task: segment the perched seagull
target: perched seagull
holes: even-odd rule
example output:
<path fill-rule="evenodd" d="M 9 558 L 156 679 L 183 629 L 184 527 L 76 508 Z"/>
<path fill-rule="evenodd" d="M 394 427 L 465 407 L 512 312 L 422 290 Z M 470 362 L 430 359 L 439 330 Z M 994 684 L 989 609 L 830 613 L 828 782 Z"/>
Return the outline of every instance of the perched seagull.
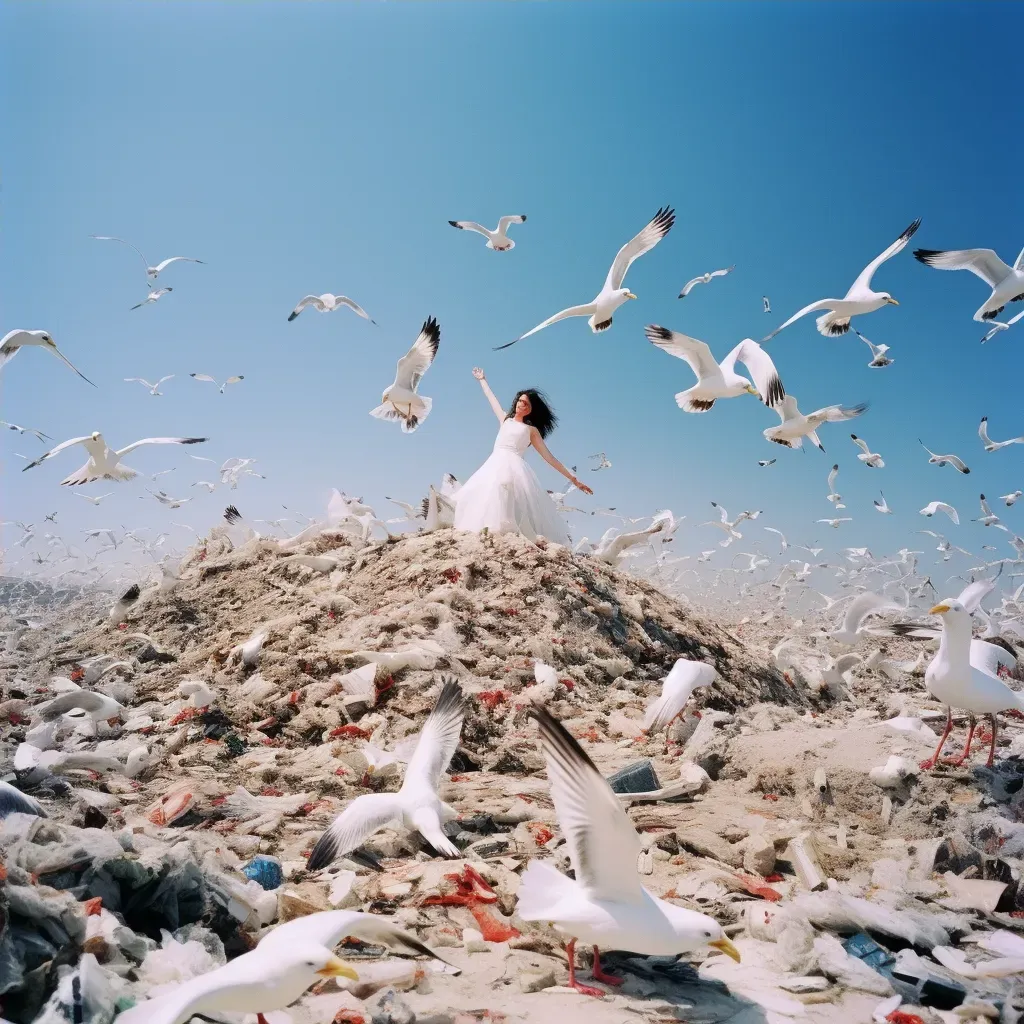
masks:
<path fill-rule="evenodd" d="M 612 468 L 612 464 L 604 452 L 601 452 L 587 457 L 589 458 L 599 460 L 598 465 L 591 467 L 592 471 L 598 471 L 609 468 Z"/>
<path fill-rule="evenodd" d="M 113 240 L 130 246 L 138 253 L 145 267 L 147 279 L 154 282 L 161 272 L 173 262 L 184 261 L 202 264 L 204 261 L 195 258 L 179 256 L 168 258 L 153 266 L 149 265 L 147 259 L 138 248 L 131 243 L 113 236 L 106 236 L 90 235 L 97 240 Z"/>
<path fill-rule="evenodd" d="M 722 530 L 726 535 L 726 539 L 718 545 L 722 547 L 728 546 L 736 539 L 742 539 L 743 535 L 735 529 L 742 521 L 754 519 L 761 513 L 741 512 L 734 521 L 729 521 L 727 511 L 717 503 L 712 500 L 711 505 L 719 511 L 720 521 L 710 521 L 699 525 L 706 526 L 710 525 Z"/>
<path fill-rule="evenodd" d="M 145 304 L 154 303 L 159 300 L 162 296 L 173 291 L 172 287 L 163 287 L 149 292 L 146 298 L 141 302 L 131 307 L 130 310 L 134 310 L 140 308 Z"/>
<path fill-rule="evenodd" d="M 0 342 L 0 370 L 18 353 L 21 348 L 32 346 L 42 347 L 51 352 L 83 379 L 94 386 L 93 382 L 84 376 L 58 349 L 54 341 L 46 331 L 38 330 L 12 330 L 6 334 Z"/>
<path fill-rule="evenodd" d="M 768 527 L 763 528 L 768 532 L 776 533 L 780 539 L 780 554 L 785 552 L 789 546 L 785 535 L 779 529 Z"/>
<path fill-rule="evenodd" d="M 856 435 L 851 433 L 851 438 L 860 449 L 862 453 L 857 456 L 858 460 L 864 463 L 870 468 L 884 468 L 885 463 L 881 456 L 876 453 L 872 453 L 867 443 Z"/>
<path fill-rule="evenodd" d="M 854 598 L 847 609 L 841 626 L 828 634 L 833 640 L 848 646 L 855 646 L 864 634 L 863 623 L 870 616 L 889 610 L 900 610 L 901 606 L 886 597 L 865 591 Z"/>
<path fill-rule="evenodd" d="M 77 688 L 36 706 L 32 709 L 34 721 L 51 722 L 58 720 L 65 714 L 77 709 L 84 711 L 94 721 L 116 722 L 126 709 L 117 701 L 98 692 Z"/>
<path fill-rule="evenodd" d="M 147 488 L 147 490 L 157 501 L 173 510 L 194 499 L 188 498 L 177 499 L 169 497 L 164 491 L 154 492 Z"/>
<path fill-rule="evenodd" d="M 758 460 L 758 465 L 763 468 L 773 465 L 777 462 L 777 458 L 773 458 L 768 460 Z"/>
<path fill-rule="evenodd" d="M 52 440 L 50 436 L 32 428 L 27 428 L 19 425 L 13 424 L 0 420 L 0 426 L 17 432 L 22 435 L 27 432 L 33 434 L 39 441 Z"/>
<path fill-rule="evenodd" d="M 762 343 L 769 341 L 788 326 L 811 311 L 829 310 L 816 320 L 818 332 L 827 336 L 840 336 L 850 329 L 851 316 L 866 314 L 879 309 L 886 304 L 900 305 L 889 293 L 872 291 L 871 284 L 872 276 L 883 263 L 900 252 L 922 223 L 919 218 L 906 228 L 896 241 L 865 267 L 842 299 L 823 299 L 804 307 L 779 327 L 762 339 Z"/>
<path fill-rule="evenodd" d="M 867 365 L 871 368 L 881 368 L 892 364 L 894 360 L 887 357 L 886 354 L 891 348 L 886 344 L 876 345 L 870 341 L 857 330 L 853 329 L 855 334 L 868 345 L 872 355 L 872 359 Z"/>
<path fill-rule="evenodd" d="M 591 303 L 566 308 L 512 341 L 495 349 L 504 349 L 560 320 L 572 317 L 589 317 L 588 323 L 594 334 L 611 327 L 614 312 L 628 299 L 635 299 L 636 295 L 622 286 L 625 275 L 634 260 L 652 249 L 669 231 L 674 223 L 675 215 L 672 209 L 666 207 L 659 210 L 651 221 L 633 238 L 619 250 L 608 273 L 602 290 Z"/>
<path fill-rule="evenodd" d="M 1024 491 L 1019 489 L 1003 496 L 1000 496 L 1000 500 L 1003 500 L 1006 506 L 1009 507 L 1013 506 L 1020 497 L 1024 495 Z"/>
<path fill-rule="evenodd" d="M 946 503 L 939 501 L 933 501 L 918 512 L 927 517 L 931 517 L 938 511 L 944 512 L 951 520 L 955 525 L 959 525 L 959 518 L 957 510 L 952 506 Z"/>
<path fill-rule="evenodd" d="M 1007 528 L 1001 522 L 998 516 L 993 513 L 988 503 L 984 494 L 980 494 L 980 500 L 981 516 L 976 521 L 985 526 L 995 526 L 1008 532 Z"/>
<path fill-rule="evenodd" d="M 70 439 L 57 446 L 23 468 L 23 472 L 40 464 L 67 448 L 79 444 L 83 445 L 89 454 L 89 459 L 85 465 L 61 481 L 61 485 L 75 486 L 101 479 L 123 481 L 132 479 L 138 475 L 136 471 L 120 464 L 121 458 L 142 445 L 153 444 L 177 444 L 190 445 L 207 441 L 205 437 L 172 438 L 168 437 L 146 438 L 135 442 L 119 450 L 113 450 L 108 447 L 101 433 L 94 431 L 91 435 Z"/>
<path fill-rule="evenodd" d="M 715 360 L 708 345 L 701 341 L 657 325 L 648 325 L 644 330 L 649 341 L 669 354 L 686 361 L 698 378 L 697 383 L 689 389 L 675 395 L 677 405 L 686 412 L 701 413 L 712 408 L 716 400 L 737 397 L 745 393 L 758 395 L 767 406 L 776 406 L 782 402 L 785 391 L 775 365 L 765 351 L 752 339 L 746 339 L 732 349 L 720 364 Z M 734 372 L 736 361 L 741 362 L 751 371 L 756 387 L 746 378 Z"/>
<path fill-rule="evenodd" d="M 801 448 L 804 435 L 824 453 L 825 450 L 818 437 L 816 431 L 824 422 L 839 422 L 862 415 L 867 409 L 867 403 L 849 407 L 836 405 L 823 408 L 805 416 L 801 414 L 797 406 L 797 399 L 791 395 L 787 395 L 774 407 L 780 418 L 781 422 L 779 426 L 768 428 L 763 431 L 763 436 L 768 440 L 789 448 Z"/>
<path fill-rule="evenodd" d="M 706 273 L 692 279 L 685 284 L 679 294 L 677 298 L 685 298 L 696 285 L 701 283 L 708 284 L 713 278 L 726 276 L 735 268 L 735 264 L 730 267 Z"/>
<path fill-rule="evenodd" d="M 1009 267 L 990 249 L 978 249 L 943 251 L 919 249 L 914 251 L 914 257 L 923 264 L 942 270 L 967 270 L 979 277 L 992 289 L 990 296 L 975 313 L 973 319 L 979 322 L 986 322 L 994 319 L 1003 309 L 1007 303 L 1024 300 L 1024 249 L 1019 255 L 1013 268 Z"/>
<path fill-rule="evenodd" d="M 380 419 L 401 421 L 402 432 L 411 433 L 426 419 L 432 409 L 432 399 L 418 395 L 417 389 L 423 376 L 431 366 L 439 347 L 440 329 L 436 319 L 430 316 L 424 323 L 416 340 L 408 352 L 398 360 L 395 381 L 383 392 L 381 405 L 370 411 L 370 415 Z"/>
<path fill-rule="evenodd" d="M 667 731 L 673 722 L 683 714 L 686 703 L 696 688 L 711 685 L 717 677 L 717 672 L 714 667 L 701 661 L 678 658 L 662 684 L 662 692 L 659 698 L 649 705 L 645 713 L 644 730 L 648 735 L 662 731 Z"/>
<path fill-rule="evenodd" d="M 1024 317 L 1024 309 L 1005 322 L 992 321 L 990 328 L 982 338 L 980 343 L 985 343 L 989 341 L 1001 331 L 1006 330 Z"/>
<path fill-rule="evenodd" d="M 456 857 L 460 852 L 443 833 L 442 823 L 456 817 L 456 812 L 438 798 L 438 787 L 459 743 L 465 710 L 465 700 L 459 683 L 450 680 L 445 683 L 423 728 L 398 793 L 364 795 L 354 799 L 318 840 L 307 861 L 307 870 L 318 870 L 354 850 L 379 829 L 398 821 L 410 831 L 417 831 L 441 856 Z"/>
<path fill-rule="evenodd" d="M 160 396 L 164 393 L 158 391 L 158 386 L 168 379 L 171 379 L 176 375 L 172 374 L 160 378 L 156 383 L 152 383 L 145 379 L 141 378 L 124 378 L 125 382 L 137 382 L 149 389 L 151 395 L 156 396 Z"/>
<path fill-rule="evenodd" d="M 577 982 L 575 971 L 575 946 L 578 939 L 594 945 L 593 980 L 617 986 L 622 980 L 601 971 L 598 944 L 643 955 L 672 956 L 709 946 L 739 961 L 740 954 L 714 919 L 658 898 L 641 885 L 636 863 L 643 848 L 640 838 L 617 797 L 577 741 L 543 707 L 532 711 L 537 721 L 556 813 L 575 878 L 567 878 L 546 861 L 530 860 L 518 891 L 517 914 L 525 920 L 547 922 L 568 938 L 569 986 L 586 995 L 603 996 L 603 991 Z"/>
<path fill-rule="evenodd" d="M 289 322 L 294 321 L 306 307 L 311 306 L 321 313 L 330 312 L 346 306 L 361 317 L 368 320 L 372 323 L 377 323 L 366 312 L 363 308 L 347 296 L 325 293 L 319 296 L 310 294 L 303 297 L 287 318 Z"/>
<path fill-rule="evenodd" d="M 1024 443 L 1024 436 L 1015 437 L 1005 441 L 995 442 L 990 439 L 988 433 L 988 417 L 986 416 L 981 419 L 978 433 L 986 451 L 990 452 L 1018 443 Z"/>
<path fill-rule="evenodd" d="M 762 296 L 763 310 L 764 313 L 769 314 L 772 312 L 769 297 L 765 295 Z"/>
<path fill-rule="evenodd" d="M 215 378 L 209 375 L 202 373 L 190 373 L 189 376 L 198 381 L 203 382 L 211 382 L 219 387 L 219 393 L 224 394 L 227 386 L 245 380 L 244 375 L 235 375 L 228 378 L 222 383 L 218 384 Z"/>
<path fill-rule="evenodd" d="M 852 521 L 852 517 L 842 517 L 836 518 L 829 519 L 825 518 L 816 520 L 816 523 L 823 523 L 828 525 L 835 529 L 838 529 L 841 523 L 844 522 Z"/>
<path fill-rule="evenodd" d="M 975 714 L 988 714 L 991 722 L 991 739 L 988 766 L 993 764 L 996 741 L 996 713 L 1011 708 L 1024 712 L 1024 695 L 1011 690 L 998 676 L 998 666 L 1004 663 L 1001 649 L 991 644 L 992 652 L 987 664 L 979 665 L 973 651 L 971 614 L 960 600 L 946 599 L 933 607 L 929 612 L 942 617 L 942 633 L 939 650 L 928 666 L 925 675 L 926 686 L 931 694 L 947 705 L 947 724 L 935 753 L 922 767 L 933 767 L 952 728 L 952 707 L 968 710 L 970 714 L 968 737 L 963 756 L 955 764 L 961 764 L 969 754 L 975 726 Z"/>
<path fill-rule="evenodd" d="M 963 474 L 969 474 L 970 470 L 960 458 L 952 454 L 946 455 L 939 455 L 933 452 L 919 439 L 919 443 L 929 454 L 929 464 L 935 464 L 941 466 L 948 464 L 952 465 L 954 469 Z"/>
<path fill-rule="evenodd" d="M 482 235 L 487 239 L 486 247 L 495 251 L 509 251 L 515 247 L 515 243 L 507 234 L 510 225 L 526 223 L 527 215 L 507 215 L 500 218 L 496 229 L 492 231 L 473 221 L 464 221 L 448 220 L 451 226 L 458 229 L 472 231 Z"/>
<path fill-rule="evenodd" d="M 881 501 L 875 500 L 873 502 L 874 507 L 881 513 L 886 514 L 892 514 L 892 510 L 887 504 L 884 494 L 880 490 Z"/>

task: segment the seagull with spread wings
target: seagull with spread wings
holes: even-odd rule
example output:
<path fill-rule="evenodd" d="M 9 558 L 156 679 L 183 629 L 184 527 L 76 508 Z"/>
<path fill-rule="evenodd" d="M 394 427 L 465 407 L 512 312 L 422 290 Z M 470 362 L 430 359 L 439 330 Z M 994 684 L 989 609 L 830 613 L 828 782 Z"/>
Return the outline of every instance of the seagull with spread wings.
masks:
<path fill-rule="evenodd" d="M 843 298 L 826 298 L 805 306 L 780 326 L 762 339 L 762 343 L 769 341 L 787 327 L 808 313 L 821 310 L 829 311 L 816 319 L 818 332 L 826 336 L 839 336 L 849 331 L 851 317 L 876 311 L 887 304 L 900 305 L 888 292 L 875 292 L 870 285 L 874 274 L 882 264 L 900 252 L 917 230 L 921 222 L 919 217 L 908 226 L 898 238 L 862 270 Z"/>
<path fill-rule="evenodd" d="M 112 240 L 128 245 L 136 251 L 142 260 L 145 268 L 147 279 L 154 282 L 161 272 L 174 262 L 184 261 L 202 264 L 204 261 L 195 258 L 178 256 L 168 258 L 155 265 L 149 265 L 146 258 L 138 247 L 123 239 L 112 236 L 106 236 L 90 235 L 95 240 Z"/>
<path fill-rule="evenodd" d="M 871 352 L 872 358 L 868 365 L 871 368 L 882 368 L 890 365 L 895 361 L 887 357 L 886 353 L 890 350 L 890 346 L 884 344 L 876 345 L 855 329 L 853 329 L 854 333 L 863 341 L 867 344 Z"/>
<path fill-rule="evenodd" d="M 880 491 L 881 501 L 873 500 L 873 504 L 877 511 L 883 514 L 892 514 L 892 510 L 888 505 L 883 492 Z"/>
<path fill-rule="evenodd" d="M 319 838 L 307 860 L 307 869 L 312 871 L 325 867 L 338 858 L 350 853 L 381 828 L 400 822 L 408 831 L 417 831 L 441 856 L 454 857 L 460 853 L 443 832 L 441 824 L 456 816 L 456 812 L 438 798 L 438 787 L 459 743 L 465 710 L 465 700 L 460 684 L 449 679 L 444 685 L 430 715 L 425 722 L 398 793 L 373 794 L 356 797 Z"/>
<path fill-rule="evenodd" d="M 1005 322 L 994 321 L 990 321 L 991 325 L 989 329 L 980 341 L 984 344 L 989 341 L 1003 330 L 1007 330 L 1023 318 L 1024 318 L 1024 309 Z"/>
<path fill-rule="evenodd" d="M 33 434 L 40 441 L 53 440 L 50 436 L 38 430 L 0 420 L 0 426 L 17 432 L 23 436 L 27 432 Z"/>
<path fill-rule="evenodd" d="M 165 381 L 174 377 L 176 375 L 172 374 L 161 378 L 154 384 L 143 378 L 125 378 L 124 382 L 136 382 L 141 384 L 145 387 L 149 389 L 150 394 L 154 396 L 161 396 L 163 393 L 158 390 L 159 386 Z"/>
<path fill-rule="evenodd" d="M 737 397 L 745 393 L 757 395 L 769 407 L 779 404 L 785 396 L 785 391 L 775 366 L 768 354 L 754 340 L 746 339 L 734 347 L 719 365 L 706 343 L 657 325 L 649 325 L 644 329 L 648 340 L 667 353 L 687 362 L 698 378 L 697 383 L 689 389 L 675 394 L 677 405 L 686 412 L 701 413 L 710 410 L 717 400 Z M 737 362 L 742 362 L 750 371 L 757 386 L 734 370 Z"/>
<path fill-rule="evenodd" d="M 526 223 L 527 215 L 507 215 L 500 218 L 496 229 L 492 231 L 476 222 L 449 220 L 449 224 L 453 227 L 462 230 L 467 230 L 478 233 L 487 239 L 486 247 L 498 252 L 509 251 L 515 247 L 515 243 L 507 234 L 509 227 L 513 224 L 519 224 Z"/>
<path fill-rule="evenodd" d="M 960 458 L 953 454 L 941 455 L 934 453 L 924 445 L 922 440 L 918 439 L 921 446 L 925 448 L 929 455 L 929 464 L 934 464 L 941 467 L 948 463 L 955 469 L 962 474 L 969 474 L 970 470 Z"/>
<path fill-rule="evenodd" d="M 403 432 L 411 433 L 426 419 L 432 409 L 432 399 L 418 395 L 418 386 L 423 376 L 431 366 L 439 347 L 440 329 L 436 319 L 430 316 L 424 323 L 416 340 L 408 352 L 398 361 L 395 381 L 383 392 L 381 405 L 370 411 L 370 415 L 379 419 L 400 421 Z"/>
<path fill-rule="evenodd" d="M 857 446 L 861 449 L 861 454 L 857 455 L 858 460 L 862 462 L 870 468 L 884 468 L 885 463 L 880 454 L 871 452 L 870 448 L 866 442 L 856 435 L 851 433 L 851 438 Z"/>
<path fill-rule="evenodd" d="M 946 503 L 939 501 L 932 501 L 918 512 L 920 514 L 930 518 L 938 511 L 945 513 L 955 525 L 959 525 L 959 518 L 957 510 L 952 506 Z"/>
<path fill-rule="evenodd" d="M 301 299 L 288 317 L 289 322 L 295 320 L 303 310 L 310 306 L 322 313 L 331 312 L 343 307 L 347 307 L 361 317 L 368 320 L 372 323 L 376 323 L 361 306 L 346 296 L 329 293 L 318 295 L 308 294 Z"/>
<path fill-rule="evenodd" d="M 84 380 L 94 386 L 93 382 L 84 376 L 59 350 L 48 332 L 41 330 L 23 330 L 17 329 L 7 333 L 0 342 L 0 370 L 24 347 L 41 347 L 51 352 Z"/>
<path fill-rule="evenodd" d="M 839 470 L 838 464 L 834 464 L 827 477 L 829 492 L 827 499 L 837 510 L 847 508 L 842 502 L 842 495 L 835 491 L 835 482 L 837 478 Z"/>
<path fill-rule="evenodd" d="M 865 403 L 850 407 L 835 405 L 823 408 L 806 415 L 800 413 L 795 396 L 787 395 L 773 407 L 780 417 L 781 423 L 775 427 L 766 428 L 762 435 L 768 440 L 789 448 L 801 448 L 804 435 L 824 453 L 825 450 L 816 433 L 817 429 L 826 422 L 839 422 L 863 415 L 867 408 Z"/>
<path fill-rule="evenodd" d="M 992 249 L 976 249 L 943 251 L 916 249 L 913 256 L 921 263 L 940 270 L 968 270 L 986 283 L 991 289 L 990 296 L 974 314 L 973 319 L 978 322 L 987 322 L 994 319 L 1003 309 L 1007 303 L 1024 300 L 1024 248 L 1012 268 L 1002 261 Z"/>
<path fill-rule="evenodd" d="M 227 386 L 233 384 L 240 382 L 245 379 L 243 375 L 235 375 L 228 378 L 222 383 L 218 383 L 215 378 L 204 373 L 190 373 L 189 376 L 200 382 L 210 382 L 219 387 L 219 393 L 224 394 Z"/>
<path fill-rule="evenodd" d="M 512 341 L 495 349 L 504 349 L 561 320 L 573 317 L 588 317 L 588 323 L 593 333 L 606 330 L 611 326 L 614 312 L 627 300 L 636 298 L 635 294 L 623 286 L 624 277 L 633 261 L 653 248 L 669 231 L 674 224 L 675 214 L 671 208 L 666 207 L 659 210 L 651 221 L 633 238 L 620 248 L 608 272 L 602 291 L 589 303 L 570 307 L 561 311 Z"/>
<path fill-rule="evenodd" d="M 697 284 L 704 283 L 709 283 L 714 278 L 727 276 L 736 266 L 732 265 L 727 268 L 718 270 L 700 275 L 687 282 L 683 287 L 678 296 L 680 299 L 688 296 L 690 292 Z"/>
<path fill-rule="evenodd" d="M 67 440 L 44 454 L 23 468 L 23 472 L 35 467 L 69 447 L 81 444 L 86 448 L 89 458 L 85 465 L 61 481 L 61 486 L 75 486 L 101 479 L 124 481 L 132 479 L 138 475 L 137 471 L 119 463 L 121 458 L 140 446 L 152 444 L 178 444 L 189 445 L 205 442 L 209 438 L 201 437 L 169 437 L 147 438 L 135 442 L 119 450 L 110 449 L 100 432 L 93 432 L 92 434 Z"/>
<path fill-rule="evenodd" d="M 986 452 L 992 452 L 1010 445 L 1020 443 L 1024 443 L 1024 436 L 1020 436 L 1003 441 L 992 441 L 988 434 L 988 416 L 983 416 L 980 422 L 978 433 Z"/>
<path fill-rule="evenodd" d="M 160 299 L 164 295 L 173 291 L 172 287 L 162 287 L 162 288 L 151 290 L 143 301 L 131 307 L 130 310 L 138 309 L 147 304 L 154 303 Z"/>

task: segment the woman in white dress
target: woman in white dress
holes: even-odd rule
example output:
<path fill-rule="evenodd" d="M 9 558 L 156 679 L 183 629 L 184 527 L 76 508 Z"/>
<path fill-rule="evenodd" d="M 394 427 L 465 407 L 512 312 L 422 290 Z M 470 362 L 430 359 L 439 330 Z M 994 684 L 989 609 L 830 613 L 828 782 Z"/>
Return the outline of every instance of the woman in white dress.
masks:
<path fill-rule="evenodd" d="M 557 419 L 539 391 L 529 389 L 518 392 L 507 414 L 490 388 L 482 369 L 474 368 L 473 372 L 501 425 L 491 455 L 455 495 L 455 529 L 468 531 L 517 532 L 533 540 L 543 538 L 564 545 L 571 543 L 567 531 L 553 502 L 524 458 L 526 450 L 532 445 L 543 459 L 583 493 L 592 494 L 592 489 L 580 481 L 553 456 L 543 440 L 554 429 Z"/>

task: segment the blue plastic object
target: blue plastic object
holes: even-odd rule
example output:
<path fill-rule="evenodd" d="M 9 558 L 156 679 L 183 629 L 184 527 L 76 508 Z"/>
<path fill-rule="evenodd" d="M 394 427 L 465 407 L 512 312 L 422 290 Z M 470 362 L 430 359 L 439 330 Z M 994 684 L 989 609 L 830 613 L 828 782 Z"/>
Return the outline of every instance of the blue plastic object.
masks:
<path fill-rule="evenodd" d="M 241 869 L 244 876 L 249 879 L 255 881 L 265 890 L 269 891 L 280 887 L 283 881 L 283 871 L 281 863 L 277 858 L 263 855 L 257 855 Z"/>

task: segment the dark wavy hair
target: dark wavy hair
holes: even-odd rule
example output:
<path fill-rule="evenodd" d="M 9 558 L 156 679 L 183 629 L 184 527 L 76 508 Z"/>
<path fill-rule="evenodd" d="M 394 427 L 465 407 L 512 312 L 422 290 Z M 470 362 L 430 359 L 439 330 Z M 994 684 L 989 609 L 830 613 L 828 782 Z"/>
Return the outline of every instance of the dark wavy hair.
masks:
<path fill-rule="evenodd" d="M 524 418 L 523 422 L 536 428 L 540 434 L 542 438 L 546 438 L 556 427 L 558 420 L 556 414 L 550 406 L 543 392 L 533 388 L 529 388 L 518 391 L 512 401 L 508 415 L 509 419 L 514 417 L 518 400 L 523 395 L 527 396 L 531 404 L 531 413 Z"/>

